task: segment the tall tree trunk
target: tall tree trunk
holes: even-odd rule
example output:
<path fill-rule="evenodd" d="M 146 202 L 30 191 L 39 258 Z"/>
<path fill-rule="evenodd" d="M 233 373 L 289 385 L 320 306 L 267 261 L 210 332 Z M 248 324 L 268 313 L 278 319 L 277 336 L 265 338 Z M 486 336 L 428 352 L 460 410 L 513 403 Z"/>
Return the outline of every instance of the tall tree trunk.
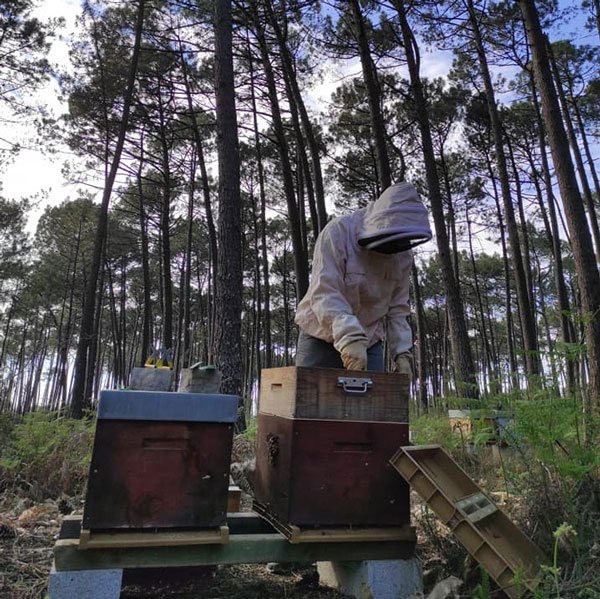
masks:
<path fill-rule="evenodd" d="M 600 407 L 600 278 L 584 209 L 569 151 L 569 146 L 560 111 L 557 95 L 553 85 L 546 40 L 540 25 L 538 12 L 534 0 L 519 0 L 532 53 L 535 78 L 541 97 L 542 113 L 552 154 L 556 174 L 569 228 L 582 306 L 585 316 L 585 330 L 590 381 L 589 400 L 596 410 Z"/>
<path fill-rule="evenodd" d="M 242 390 L 241 320 L 242 306 L 242 267 L 240 173 L 240 166 L 235 97 L 232 43 L 232 25 L 231 0 L 215 0 L 215 72 L 218 168 L 219 176 L 218 193 L 219 200 L 218 233 L 219 247 L 217 273 L 216 363 L 222 373 L 222 392 L 240 395 Z M 242 408 L 240 427 L 245 428 Z"/>
<path fill-rule="evenodd" d="M 202 192 L 209 238 L 210 256 L 210 261 L 212 265 L 212 275 L 211 280 L 214 294 L 216 292 L 217 282 L 216 264 L 218 259 L 217 236 L 210 193 L 210 189 L 202 138 L 193 103 L 191 87 L 188 72 L 188 66 L 184 56 L 183 48 L 180 41 L 179 47 L 187 104 L 191 122 L 193 136 L 196 149 L 198 164 L 200 169 Z M 215 318 L 214 311 L 216 307 L 213 301 L 211 305 L 212 309 L 209 321 L 209 340 L 208 344 L 209 350 L 209 358 L 212 357 L 214 342 L 214 322 Z"/>
<path fill-rule="evenodd" d="M 481 74 L 484 84 L 492 133 L 494 142 L 494 150 L 504 209 L 507 230 L 522 326 L 526 368 L 527 374 L 531 376 L 539 374 L 539 359 L 534 316 L 529 296 L 527 283 L 512 200 L 507 166 L 503 143 L 503 133 L 490 72 L 479 23 L 481 16 L 476 13 L 472 0 L 467 0 L 467 5 L 471 30 L 475 43 Z"/>
<path fill-rule="evenodd" d="M 527 230 L 527 220 L 525 215 L 522 188 L 516 161 L 513 150 L 512 144 L 509 136 L 505 134 L 506 145 L 513 175 L 519 216 L 521 237 L 523 252 L 525 276 L 531 309 L 534 315 L 534 325 L 537 338 L 537 327 L 535 321 L 536 306 L 535 305 L 535 296 L 533 292 L 533 278 L 531 253 L 529 239 L 529 234 Z"/>
<path fill-rule="evenodd" d="M 594 242 L 596 257 L 596 261 L 600 263 L 600 229 L 593 198 L 575 131 L 569 110 L 560 75 L 555 60 L 551 44 L 547 43 L 547 54 L 551 71 L 554 78 L 554 86 L 562 113 L 563 121 L 566 128 L 566 132 L 579 177 L 584 202 L 587 209 L 589 222 Z"/>
<path fill-rule="evenodd" d="M 6 352 L 6 348 L 10 332 L 10 328 L 11 324 L 14 314 L 17 302 L 17 296 L 16 294 L 12 296 L 10 305 L 7 314 L 2 345 L 0 351 L 0 368 L 4 369 L 4 365 Z"/>
<path fill-rule="evenodd" d="M 287 205 L 288 217 L 290 225 L 293 248 L 297 295 L 298 300 L 304 296 L 308 288 L 309 277 L 308 260 L 302 241 L 301 225 L 298 208 L 296 204 L 292 169 L 289 154 L 289 148 L 281 114 L 274 72 L 261 18 L 258 12 L 255 0 L 249 3 L 259 46 L 267 84 L 272 116 L 274 133 L 276 137 L 282 172 L 284 189 Z"/>
<path fill-rule="evenodd" d="M 506 234 L 497 185 L 496 179 L 490 157 L 486 153 L 485 158 L 487 168 L 492 185 L 495 204 L 499 227 L 505 280 L 505 305 L 506 317 L 507 343 L 509 358 L 509 365 L 511 388 L 515 386 L 519 388 L 518 375 L 518 369 L 514 345 L 513 328 L 513 319 L 511 303 L 510 267 L 509 265 L 506 238 Z"/>
<path fill-rule="evenodd" d="M 189 185 L 188 214 L 188 226 L 186 244 L 186 250 L 185 271 L 183 287 L 183 348 L 183 354 L 181 362 L 183 368 L 189 367 L 191 362 L 190 332 L 191 320 L 191 271 L 192 255 L 193 233 L 194 209 L 195 180 L 196 172 L 195 157 L 193 157 L 192 162 Z"/>
<path fill-rule="evenodd" d="M 124 386 L 128 386 L 129 373 L 127 366 L 127 346 L 128 342 L 127 327 L 127 311 L 126 307 L 127 289 L 127 279 L 126 260 L 125 256 L 121 256 L 121 262 L 120 285 L 120 305 L 119 309 L 121 334 L 121 363 L 122 383 Z"/>
<path fill-rule="evenodd" d="M 101 269 L 103 253 L 108 227 L 108 208 L 113 187 L 119 166 L 128 126 L 130 109 L 134 90 L 143 25 L 145 0 L 138 0 L 137 16 L 135 30 L 135 37 L 129 70 L 118 136 L 109 173 L 105 183 L 102 201 L 100 209 L 94 242 L 91 269 L 86 291 L 76 358 L 74 380 L 71 403 L 71 417 L 76 418 L 81 418 L 85 409 L 90 405 L 90 398 L 85 393 L 86 371 L 88 367 L 88 352 L 98 331 L 94 329 L 94 316 L 96 305 L 96 293 L 99 275 Z M 89 367 L 93 369 L 93 361 Z"/>
<path fill-rule="evenodd" d="M 368 96 L 375 148 L 380 191 L 384 190 L 392 184 L 392 179 L 387 147 L 387 139 L 382 109 L 382 97 L 380 85 L 378 79 L 376 66 L 371 55 L 367 32 L 359 0 L 348 0 L 352 12 L 355 29 L 354 34 L 358 44 L 363 76 Z"/>
<path fill-rule="evenodd" d="M 85 389 L 85 396 L 89 398 L 91 407 L 91 399 L 94 394 L 94 381 L 99 381 L 102 373 L 99 368 L 100 362 L 96 360 L 99 356 L 98 348 L 101 337 L 101 327 L 103 307 L 104 287 L 104 282 L 106 270 L 104 266 L 105 259 L 100 273 L 98 285 L 98 304 L 95 311 L 94 322 L 94 330 L 96 333 L 92 339 L 89 347 L 88 362 L 88 367 L 86 372 Z"/>
<path fill-rule="evenodd" d="M 173 350 L 173 286 L 171 268 L 171 237 L 170 233 L 171 217 L 171 191 L 172 183 L 171 179 L 169 147 L 162 95 L 159 88 L 158 108 L 160 120 L 159 125 L 162 171 L 162 197 L 160 217 L 160 227 L 162 242 L 161 250 L 162 272 L 161 282 L 163 293 L 162 332 L 162 347 L 167 350 Z"/>
<path fill-rule="evenodd" d="M 472 355 L 468 335 L 462 299 L 458 290 L 449 249 L 449 243 L 444 220 L 443 204 L 430 129 L 429 117 L 419 70 L 418 47 L 407 19 L 403 0 L 393 0 L 399 16 L 410 77 L 412 96 L 420 130 L 429 196 L 434 222 L 448 308 L 450 339 L 455 371 L 457 390 L 462 396 L 476 398 L 479 394 Z"/>
<path fill-rule="evenodd" d="M 310 151 L 316 203 L 317 221 L 312 224 L 317 235 L 327 223 L 327 216 L 322 172 L 318 145 L 312 124 L 307 111 L 297 80 L 293 56 L 287 44 L 287 38 L 274 13 L 272 0 L 266 0 L 265 5 L 271 24 L 275 33 L 280 51 L 283 69 L 290 86 L 291 92 L 290 99 L 293 97 L 299 113 L 302 126 Z M 307 171 L 306 176 L 310 176 Z"/>
<path fill-rule="evenodd" d="M 253 122 L 254 142 L 257 159 L 257 164 L 260 200 L 260 214 L 261 226 L 260 230 L 261 240 L 261 256 L 263 280 L 263 294 L 264 304 L 263 309 L 265 355 L 264 366 L 269 369 L 272 365 L 271 315 L 270 302 L 269 260 L 268 259 L 266 227 L 267 229 L 266 216 L 266 200 L 264 172 L 257 115 L 253 62 L 251 53 L 249 53 L 250 79 L 251 83 L 250 87 L 252 104 Z"/>
<path fill-rule="evenodd" d="M 593 180 L 596 199 L 600 202 L 600 182 L 591 149 L 585 124 L 577 101 L 573 100 L 572 104 L 578 128 L 587 162 L 588 168 Z"/>
<path fill-rule="evenodd" d="M 546 201 L 549 215 L 550 227 L 552 234 L 552 246 L 554 261 L 555 282 L 559 303 L 562 339 L 566 345 L 573 340 L 572 322 L 569 315 L 571 309 L 568 292 L 565 281 L 559 228 L 556 212 L 551 174 L 547 156 L 546 137 L 535 84 L 533 72 L 531 70 L 530 75 L 532 99 L 536 114 L 538 143 L 540 151 L 543 178 L 546 191 Z M 575 380 L 575 365 L 572 360 L 566 359 L 567 386 L 570 391 L 574 390 Z"/>
<path fill-rule="evenodd" d="M 144 137 L 142 131 L 140 142 L 140 155 L 137 176 L 138 207 L 139 215 L 140 237 L 142 265 L 143 285 L 143 302 L 144 310 L 142 323 L 142 340 L 139 365 L 143 366 L 150 354 L 153 342 L 152 335 L 152 315 L 151 284 L 147 224 L 145 209 L 143 181 L 142 177 L 144 160 L 143 159 Z"/>
<path fill-rule="evenodd" d="M 112 372 L 116 387 L 117 386 L 121 386 L 122 382 L 121 361 L 121 350 L 120 329 L 117 317 L 116 301 L 115 296 L 112 270 L 109 265 L 105 265 L 105 269 L 108 275 L 108 290 L 110 310 L 111 329 L 112 335 L 113 365 Z"/>
<path fill-rule="evenodd" d="M 288 77 L 284 70 L 284 76 L 285 84 L 291 116 L 297 144 L 297 164 L 296 173 L 298 182 L 296 186 L 298 197 L 297 203 L 300 213 L 303 248 L 307 251 L 307 245 L 306 241 L 307 237 L 306 228 L 305 205 L 303 194 L 305 186 L 306 189 L 311 217 L 313 234 L 315 241 L 319 232 L 319 219 L 316 208 L 315 193 L 313 182 L 310 175 L 310 171 L 306 147 L 300 124 L 297 105 L 290 85 Z"/>
<path fill-rule="evenodd" d="M 592 0 L 593 10 L 593 15 L 595 22 L 599 39 L 600 37 L 600 0 Z"/>
<path fill-rule="evenodd" d="M 426 331 L 423 304 L 417 268 L 414 262 L 413 262 L 411 271 L 415 304 L 416 320 L 417 356 L 417 365 L 418 387 L 417 394 L 419 402 L 426 412 L 428 408 L 427 379 L 427 370 Z"/>
<path fill-rule="evenodd" d="M 256 375 L 259 380 L 262 367 L 261 351 L 262 335 L 262 291 L 260 267 L 261 263 L 259 245 L 260 234 L 258 213 L 257 200 L 254 192 L 254 188 L 252 188 L 251 196 L 253 233 L 254 281 L 254 295 L 253 299 L 254 305 L 254 337 L 256 370 Z"/>
<path fill-rule="evenodd" d="M 447 166 L 443 150 L 439 158 L 442 172 L 447 201 L 447 216 L 449 235 L 452 245 L 452 250 L 451 254 L 454 268 L 454 274 L 458 292 L 460 293 L 460 281 L 459 260 L 460 254 L 458 248 L 458 243 L 455 212 Z"/>
<path fill-rule="evenodd" d="M 471 222 L 468 203 L 466 204 L 466 216 L 469 247 L 470 259 L 475 289 L 476 302 L 479 309 L 481 324 L 481 333 L 483 344 L 483 364 L 487 363 L 488 369 L 490 373 L 490 378 L 492 375 L 492 370 L 495 370 L 495 365 L 493 365 L 490 346 L 486 329 L 485 317 L 482 300 L 482 293 L 479 284 L 479 280 L 473 248 Z M 490 392 L 495 392 L 498 390 L 490 390 Z M 498 378 L 496 375 L 494 378 Z"/>

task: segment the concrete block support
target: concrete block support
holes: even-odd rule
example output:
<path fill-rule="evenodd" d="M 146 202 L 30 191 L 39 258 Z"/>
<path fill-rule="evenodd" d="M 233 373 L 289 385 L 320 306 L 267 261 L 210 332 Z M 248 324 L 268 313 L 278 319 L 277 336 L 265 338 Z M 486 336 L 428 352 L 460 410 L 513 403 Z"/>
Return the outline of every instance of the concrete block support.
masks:
<path fill-rule="evenodd" d="M 47 599 L 119 599 L 120 595 L 123 571 L 119 569 L 63 571 L 57 572 L 53 565 L 50 575 Z"/>
<path fill-rule="evenodd" d="M 415 557 L 405 560 L 372 560 L 356 562 L 317 562 L 320 583 L 324 586 L 333 588 L 356 599 L 408 599 L 417 595 L 423 591 L 423 582 L 420 562 Z"/>

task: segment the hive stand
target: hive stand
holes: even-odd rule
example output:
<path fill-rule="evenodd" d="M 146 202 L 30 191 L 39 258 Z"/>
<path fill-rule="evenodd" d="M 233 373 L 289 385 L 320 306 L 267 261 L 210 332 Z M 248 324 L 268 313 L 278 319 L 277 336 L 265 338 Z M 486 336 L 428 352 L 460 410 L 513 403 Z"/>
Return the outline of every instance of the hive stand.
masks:
<path fill-rule="evenodd" d="M 337 588 L 360 599 L 367 597 L 374 599 L 406 599 L 422 589 L 421 579 L 417 563 L 413 555 L 416 540 L 364 542 L 323 542 L 293 544 L 253 512 L 228 514 L 229 540 L 228 544 L 80 549 L 81 517 L 65 517 L 54 551 L 54 562 L 50 576 L 48 599 L 72 599 L 79 596 L 88 599 L 118 599 L 124 572 L 135 569 L 188 567 L 221 564 L 285 562 L 318 562 L 323 584 Z M 391 578 L 391 585 L 382 585 L 380 581 Z"/>

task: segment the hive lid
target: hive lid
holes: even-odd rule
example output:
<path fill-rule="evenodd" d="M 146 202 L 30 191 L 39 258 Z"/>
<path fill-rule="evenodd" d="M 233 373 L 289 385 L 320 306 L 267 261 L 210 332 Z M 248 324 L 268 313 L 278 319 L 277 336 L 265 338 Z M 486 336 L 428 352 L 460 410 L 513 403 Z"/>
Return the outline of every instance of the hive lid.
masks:
<path fill-rule="evenodd" d="M 141 420 L 164 421 L 206 422 L 223 422 L 232 423 L 236 421 L 239 398 L 233 395 L 159 392 L 126 390 L 103 390 L 100 394 L 98 413 L 98 419 L 109 420 Z"/>
<path fill-rule="evenodd" d="M 530 592 L 534 592 L 542 577 L 541 565 L 547 560 L 539 548 L 497 507 L 458 464 L 438 445 L 400 447 L 395 455 L 390 459 L 390 463 L 422 498 L 433 511 L 451 530 L 454 535 L 469 552 L 488 572 L 511 599 L 516 599 Z"/>

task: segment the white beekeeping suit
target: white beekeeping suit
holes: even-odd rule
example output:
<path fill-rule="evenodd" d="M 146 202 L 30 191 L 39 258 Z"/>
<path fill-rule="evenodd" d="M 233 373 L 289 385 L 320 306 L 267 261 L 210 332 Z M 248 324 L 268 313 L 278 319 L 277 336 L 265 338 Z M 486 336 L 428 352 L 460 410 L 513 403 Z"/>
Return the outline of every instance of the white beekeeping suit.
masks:
<path fill-rule="evenodd" d="M 412 346 L 412 333 L 407 321 L 409 313 L 409 289 L 412 254 L 409 249 L 432 238 L 427 211 L 413 186 L 407 183 L 401 183 L 387 188 L 374 203 L 349 215 L 333 219 L 320 233 L 315 246 L 311 281 L 307 292 L 298 307 L 295 321 L 306 334 L 331 344 L 340 354 L 345 368 L 366 369 L 366 350 L 382 340 L 387 333 L 387 342 L 393 357 L 405 356 Z M 405 370 L 406 366 L 398 364 L 400 370 Z"/>

